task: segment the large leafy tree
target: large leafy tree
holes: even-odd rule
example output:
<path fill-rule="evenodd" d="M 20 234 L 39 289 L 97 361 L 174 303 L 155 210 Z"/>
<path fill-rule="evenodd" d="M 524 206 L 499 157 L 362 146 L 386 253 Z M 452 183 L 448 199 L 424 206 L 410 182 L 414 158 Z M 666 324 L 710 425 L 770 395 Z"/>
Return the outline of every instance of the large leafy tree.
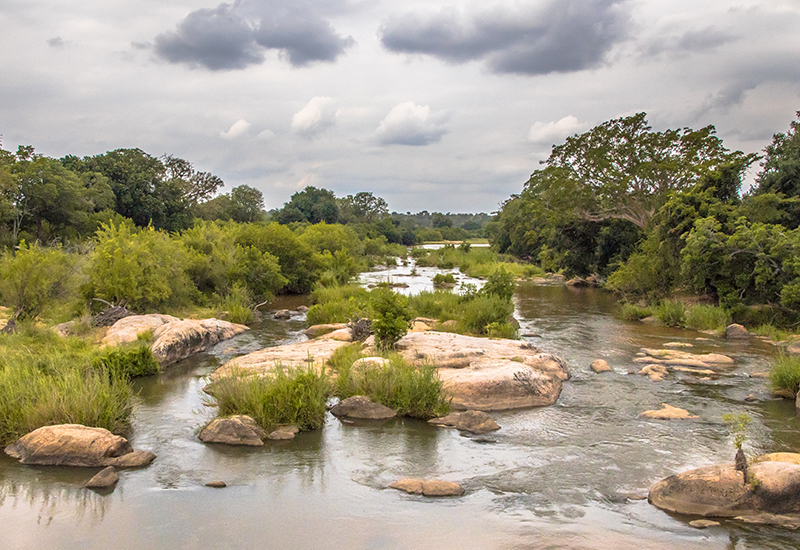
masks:
<path fill-rule="evenodd" d="M 315 224 L 323 221 L 330 224 L 337 223 L 339 216 L 339 208 L 335 196 L 331 191 L 311 186 L 307 186 L 303 191 L 293 194 L 290 200 L 275 215 L 275 219 L 282 224 L 305 221 Z"/>
<path fill-rule="evenodd" d="M 571 209 L 582 218 L 589 221 L 616 219 L 626 220 L 641 228 L 645 227 L 658 209 L 665 203 L 670 193 L 686 191 L 707 174 L 725 167 L 733 167 L 741 173 L 757 159 L 757 155 L 747 155 L 739 151 L 730 152 L 716 136 L 714 126 L 708 126 L 698 130 L 686 128 L 656 132 L 647 124 L 645 112 L 608 121 L 582 134 L 569 137 L 562 145 L 554 146 L 544 168 L 552 170 L 548 183 L 554 186 L 552 197 L 559 207 Z M 542 185 L 535 172 L 528 185 Z"/>

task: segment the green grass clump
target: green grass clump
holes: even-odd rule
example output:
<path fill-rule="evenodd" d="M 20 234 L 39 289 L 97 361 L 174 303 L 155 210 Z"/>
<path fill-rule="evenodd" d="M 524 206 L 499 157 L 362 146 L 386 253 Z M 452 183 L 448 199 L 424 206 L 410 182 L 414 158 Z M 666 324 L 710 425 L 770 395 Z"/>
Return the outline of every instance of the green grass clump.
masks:
<path fill-rule="evenodd" d="M 778 390 L 782 389 L 797 393 L 800 388 L 800 356 L 796 356 L 781 354 L 772 363 L 769 376 L 773 389 Z"/>
<path fill-rule="evenodd" d="M 450 273 L 445 274 L 439 273 L 433 277 L 433 285 L 450 284 L 455 284 L 455 277 Z"/>
<path fill-rule="evenodd" d="M 234 371 L 232 376 L 223 378 L 214 383 L 213 390 L 219 409 L 219 416 L 248 415 L 267 431 L 272 431 L 280 424 L 291 424 L 302 430 L 320 429 L 323 425 L 326 411 L 326 403 L 329 391 L 329 382 L 327 377 L 311 368 L 292 367 L 287 369 L 277 364 L 266 376 L 248 376 Z"/>
<path fill-rule="evenodd" d="M 778 328 L 770 324 L 762 324 L 751 331 L 760 336 L 766 336 L 771 340 L 777 342 L 788 340 L 796 336 L 795 334 Z"/>
<path fill-rule="evenodd" d="M 685 327 L 700 330 L 711 330 L 724 331 L 726 327 L 730 324 L 731 319 L 730 315 L 725 308 L 719 306 L 703 305 L 694 305 L 687 310 L 685 320 Z"/>
<path fill-rule="evenodd" d="M 248 324 L 254 322 L 254 312 L 251 306 L 252 302 L 248 293 L 246 287 L 236 284 L 235 283 L 228 293 L 219 300 L 218 309 L 227 312 L 226 319 L 232 323 L 243 324 Z"/>
<path fill-rule="evenodd" d="M 365 289 L 356 285 L 344 285 L 340 286 L 328 287 L 319 286 L 312 292 L 311 297 L 314 304 L 306 314 L 309 325 L 347 322 L 355 318 L 365 317 L 369 302 L 369 292 Z"/>
<path fill-rule="evenodd" d="M 621 316 L 624 320 L 637 321 L 656 314 L 656 309 L 652 307 L 643 307 L 627 303 L 622 305 Z"/>
<path fill-rule="evenodd" d="M 490 330 L 506 332 L 500 325 L 507 325 L 507 320 L 513 313 L 514 307 L 512 302 L 495 296 L 485 295 L 478 295 L 472 299 L 464 302 L 460 316 L 458 317 L 459 329 L 464 332 L 479 335 L 490 335 Z"/>
<path fill-rule="evenodd" d="M 85 342 L 74 338 L 60 338 L 50 331 L 23 327 L 17 335 L 0 335 L 0 445 L 6 445 L 33 430 L 46 425 L 74 423 L 103 428 L 118 434 L 127 432 L 132 406 L 133 393 L 126 377 L 117 371 L 94 367 L 98 352 Z"/>
<path fill-rule="evenodd" d="M 375 402 L 382 404 L 397 411 L 399 415 L 425 419 L 446 415 L 449 411 L 451 401 L 444 394 L 438 372 L 433 364 L 416 367 L 405 362 L 400 355 L 393 353 L 383 354 L 390 361 L 386 366 L 365 368 L 353 367 L 353 362 L 361 357 L 359 346 L 348 346 L 337 351 L 328 363 L 334 375 L 333 395 L 342 399 L 355 395 L 365 395 Z"/>
<path fill-rule="evenodd" d="M 657 305 L 656 315 L 663 324 L 668 326 L 681 327 L 685 325 L 686 316 L 685 311 L 685 305 L 681 302 L 677 300 L 664 300 Z"/>
<path fill-rule="evenodd" d="M 151 351 L 147 341 L 140 341 L 135 344 L 108 348 L 99 352 L 93 363 L 93 367 L 98 371 L 104 370 L 112 376 L 118 376 L 128 379 L 157 374 L 160 370 L 160 366 Z"/>

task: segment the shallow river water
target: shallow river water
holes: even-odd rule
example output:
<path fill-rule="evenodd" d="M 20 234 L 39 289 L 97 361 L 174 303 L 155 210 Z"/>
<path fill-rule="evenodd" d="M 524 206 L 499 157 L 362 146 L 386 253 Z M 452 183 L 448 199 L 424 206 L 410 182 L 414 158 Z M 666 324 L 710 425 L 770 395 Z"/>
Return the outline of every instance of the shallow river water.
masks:
<path fill-rule="evenodd" d="M 493 414 L 503 429 L 484 436 L 466 436 L 407 418 L 369 425 L 344 424 L 329 415 L 324 429 L 250 450 L 203 444 L 196 437 L 198 429 L 213 414 L 202 391 L 205 377 L 230 358 L 268 346 L 300 340 L 305 321 L 300 314 L 287 321 L 269 320 L 205 353 L 168 368 L 163 374 L 136 382 L 141 394 L 133 418 L 133 448 L 154 451 L 159 458 L 147 469 L 121 472 L 117 490 L 104 496 L 81 487 L 96 470 L 23 466 L 0 456 L 0 548 L 164 549 L 266 548 L 275 549 L 630 549 L 713 549 L 800 548 L 800 534 L 781 529 L 724 522 L 721 526 L 699 531 L 687 525 L 692 518 L 673 517 L 639 500 L 658 479 L 684 470 L 733 460 L 733 448 L 721 415 L 746 411 L 754 420 L 744 449 L 751 453 L 800 450 L 800 432 L 793 402 L 771 399 L 766 381 L 748 374 L 766 370 L 773 348 L 758 341 L 737 344 L 696 332 L 656 327 L 618 320 L 613 296 L 597 290 L 522 284 L 514 297 L 524 340 L 567 359 L 572 375 L 557 403 L 550 407 Z M 693 343 L 695 352 L 719 352 L 733 356 L 736 365 L 718 377 L 702 381 L 697 376 L 672 374 L 660 383 L 628 372 L 638 367 L 633 360 L 642 347 L 660 347 L 667 342 Z M 433 477 L 462 482 L 468 494 L 456 499 L 425 499 L 385 488 L 401 477 Z M 434 269 L 419 269 L 416 278 L 400 266 L 364 278 L 409 283 L 408 293 L 429 285 Z M 687 409 L 699 419 L 672 422 L 638 419 L 639 412 L 660 407 L 662 402 Z M 599 375 L 588 370 L 590 361 L 605 358 L 615 371 Z M 229 487 L 216 490 L 203 485 L 212 480 L 224 480 Z M 292 309 L 302 302 L 297 299 L 275 304 Z M 753 404 L 743 401 L 751 393 L 758 398 Z"/>

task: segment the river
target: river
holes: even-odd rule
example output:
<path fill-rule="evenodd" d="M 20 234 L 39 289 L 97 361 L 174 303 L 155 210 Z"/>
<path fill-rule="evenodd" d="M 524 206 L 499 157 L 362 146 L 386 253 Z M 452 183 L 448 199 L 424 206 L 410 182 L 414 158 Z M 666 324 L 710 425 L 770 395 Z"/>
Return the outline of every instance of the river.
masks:
<path fill-rule="evenodd" d="M 746 412 L 754 419 L 744 448 L 750 454 L 800 450 L 800 432 L 793 402 L 771 398 L 766 381 L 748 374 L 766 370 L 774 348 L 761 342 L 735 343 L 692 331 L 656 327 L 618 319 L 614 297 L 600 290 L 520 284 L 514 298 L 524 340 L 567 359 L 572 375 L 557 403 L 550 407 L 492 414 L 503 429 L 484 436 L 468 436 L 404 418 L 379 425 L 346 425 L 329 415 L 323 430 L 300 434 L 295 440 L 246 449 L 202 444 L 195 435 L 213 412 L 201 390 L 205 377 L 230 358 L 267 346 L 298 341 L 306 320 L 299 313 L 287 321 L 265 320 L 246 333 L 169 368 L 161 375 L 136 381 L 139 397 L 133 416 L 133 448 L 153 451 L 159 456 L 149 468 L 122 472 L 115 492 L 104 496 L 81 487 L 95 470 L 23 466 L 4 456 L 0 458 L 0 549 L 208 549 L 225 548 L 411 550 L 530 549 L 780 549 L 800 547 L 800 533 L 728 522 L 703 531 L 688 526 L 689 518 L 673 517 L 640 500 L 655 481 L 679 471 L 732 460 L 734 451 L 722 414 Z M 633 361 L 641 347 L 659 347 L 668 342 L 691 343 L 696 353 L 721 352 L 735 358 L 735 366 L 723 375 L 709 379 L 673 373 L 660 383 L 628 372 L 638 367 Z M 462 482 L 468 494 L 456 499 L 425 499 L 385 488 L 401 477 L 433 477 Z M 399 267 L 365 275 L 365 281 L 408 282 L 407 293 L 429 285 L 434 268 L 420 268 L 410 277 L 411 267 Z M 663 402 L 686 409 L 700 418 L 678 422 L 638 419 L 639 412 L 660 407 Z M 606 359 L 615 372 L 597 375 L 587 368 L 597 358 Z M 302 298 L 290 298 L 273 305 L 293 309 L 302 303 Z M 214 479 L 226 481 L 228 488 L 214 489 L 203 486 Z M 751 404 L 743 399 L 751 393 L 758 399 Z"/>

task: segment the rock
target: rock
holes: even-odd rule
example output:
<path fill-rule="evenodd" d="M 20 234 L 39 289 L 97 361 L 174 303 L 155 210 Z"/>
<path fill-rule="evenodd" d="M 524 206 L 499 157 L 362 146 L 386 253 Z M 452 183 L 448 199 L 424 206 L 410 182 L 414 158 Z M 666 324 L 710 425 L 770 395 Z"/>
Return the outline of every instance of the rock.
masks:
<path fill-rule="evenodd" d="M 665 366 L 658 364 L 650 364 L 652 365 L 647 365 L 638 372 L 638 374 L 643 375 L 647 375 L 653 381 L 661 381 L 668 374 L 668 370 Z"/>
<path fill-rule="evenodd" d="M 648 418 L 668 420 L 675 419 L 694 419 L 699 418 L 698 416 L 690 415 L 688 411 L 663 403 L 662 405 L 663 409 L 645 411 L 639 414 L 639 418 Z"/>
<path fill-rule="evenodd" d="M 53 329 L 59 337 L 63 338 L 74 335 L 76 329 L 79 324 L 75 321 L 70 321 L 58 324 L 53 327 Z"/>
<path fill-rule="evenodd" d="M 701 368 L 708 368 L 732 366 L 735 362 L 730 357 L 720 354 L 694 354 L 682 351 L 669 349 L 657 349 L 641 348 L 647 357 L 634 358 L 634 362 L 640 362 L 655 363 L 674 366 L 687 366 Z"/>
<path fill-rule="evenodd" d="M 235 372 L 241 375 L 255 375 L 260 376 L 269 375 L 279 365 L 285 368 L 292 367 L 311 367 L 319 371 L 338 348 L 348 344 L 344 342 L 335 340 L 322 340 L 317 339 L 267 348 L 233 359 L 218 369 L 209 377 L 212 384 L 221 377 L 231 376 Z"/>
<path fill-rule="evenodd" d="M 791 354 L 800 354 L 800 341 L 795 341 L 786 348 L 786 351 Z"/>
<path fill-rule="evenodd" d="M 199 439 L 207 443 L 219 443 L 231 445 L 258 446 L 262 446 L 266 433 L 251 417 L 244 415 L 235 415 L 228 417 L 222 417 L 213 419 L 199 434 Z"/>
<path fill-rule="evenodd" d="M 545 276 L 549 279 L 553 281 L 563 281 L 565 278 L 565 276 L 561 274 L 557 273 L 549 273 Z"/>
<path fill-rule="evenodd" d="M 290 318 L 291 318 L 291 311 L 287 309 L 283 309 L 276 311 L 273 316 L 275 319 L 282 320 L 286 320 Z"/>
<path fill-rule="evenodd" d="M 217 481 L 212 481 L 205 484 L 206 487 L 215 488 L 223 488 L 227 487 L 227 484 L 223 481 L 219 480 Z"/>
<path fill-rule="evenodd" d="M 105 489 L 114 486 L 119 481 L 119 477 L 116 472 L 114 466 L 108 466 L 92 477 L 85 485 L 86 488 L 95 489 Z"/>
<path fill-rule="evenodd" d="M 308 311 L 310 307 L 303 305 L 297 307 L 297 311 L 301 313 L 304 313 Z"/>
<path fill-rule="evenodd" d="M 660 323 L 659 319 L 655 316 L 648 316 L 638 320 L 642 323 L 647 324 L 651 324 L 655 325 Z"/>
<path fill-rule="evenodd" d="M 348 323 L 336 323 L 332 324 L 325 324 L 313 325 L 301 332 L 310 338 L 316 338 L 323 335 L 334 331 L 348 328 Z"/>
<path fill-rule="evenodd" d="M 699 369 L 687 367 L 681 367 L 677 366 L 672 368 L 673 371 L 691 373 L 689 374 L 699 375 L 710 376 L 718 374 L 718 373 L 712 370 L 706 369 Z"/>
<path fill-rule="evenodd" d="M 796 396 L 795 392 L 785 388 L 779 388 L 781 389 L 776 389 L 771 392 L 774 397 L 778 397 L 786 399 L 796 400 Z"/>
<path fill-rule="evenodd" d="M 411 321 L 411 325 L 408 332 L 423 332 L 428 331 L 434 328 L 437 323 L 437 319 L 418 317 Z"/>
<path fill-rule="evenodd" d="M 612 371 L 612 369 L 605 360 L 600 359 L 593 361 L 590 365 L 591 370 L 597 373 L 607 372 Z"/>
<path fill-rule="evenodd" d="M 158 314 L 152 314 L 148 315 L 133 315 L 122 318 L 113 324 L 108 330 L 101 342 L 101 347 L 111 347 L 125 343 L 135 342 L 141 334 L 154 330 L 162 325 L 181 320 L 173 316 Z"/>
<path fill-rule="evenodd" d="M 707 520 L 702 519 L 698 520 L 689 521 L 689 525 L 695 528 L 700 529 L 705 529 L 709 527 L 719 526 L 721 523 L 711 520 Z"/>
<path fill-rule="evenodd" d="M 512 315 L 509 315 L 506 320 L 507 324 L 518 330 L 520 328 L 520 324 L 518 320 Z"/>
<path fill-rule="evenodd" d="M 750 374 L 749 372 L 749 377 L 754 378 L 769 378 L 769 372 L 751 372 Z"/>
<path fill-rule="evenodd" d="M 92 326 L 97 327 L 109 327 L 113 325 L 118 321 L 123 318 L 134 315 L 134 313 L 121 306 L 110 306 L 105 309 L 93 317 L 91 321 Z"/>
<path fill-rule="evenodd" d="M 152 333 L 154 341 L 151 347 L 151 351 L 162 366 L 166 366 L 205 350 L 222 341 L 248 330 L 246 326 L 212 318 L 201 320 L 193 320 L 189 319 L 171 322 L 160 326 Z"/>
<path fill-rule="evenodd" d="M 288 431 L 280 429 L 276 429 L 270 433 L 267 437 L 271 440 L 290 440 L 295 438 L 295 433 Z"/>
<path fill-rule="evenodd" d="M 529 281 L 533 284 L 540 285 L 548 284 L 552 281 L 551 280 L 546 278 L 540 277 L 534 277 Z"/>
<path fill-rule="evenodd" d="M 134 452 L 131 446 L 125 438 L 115 435 L 105 429 L 74 424 L 65 424 L 42 427 L 27 434 L 5 448 L 6 454 L 17 459 L 23 464 L 91 467 L 101 467 L 116 465 L 117 459 Z"/>
<path fill-rule="evenodd" d="M 108 462 L 117 469 L 132 469 L 145 467 L 152 463 L 156 456 L 153 452 L 139 450 L 141 451 L 134 451 L 109 460 Z"/>
<path fill-rule="evenodd" d="M 436 365 L 445 390 L 452 398 L 451 406 L 457 410 L 501 410 L 550 405 L 556 401 L 562 389 L 562 381 L 569 379 L 569 372 L 563 359 L 543 352 L 525 341 L 480 338 L 441 332 L 408 333 L 396 343 L 396 348 L 408 362 L 415 365 L 432 364 Z"/>
<path fill-rule="evenodd" d="M 753 402 L 757 401 L 757 397 L 753 394 L 750 394 L 744 398 L 744 401 L 749 402 Z"/>
<path fill-rule="evenodd" d="M 733 323 L 726 327 L 726 339 L 749 339 L 750 334 L 746 328 L 740 324 Z"/>
<path fill-rule="evenodd" d="M 671 476 L 658 482 L 651 488 L 648 498 L 649 502 L 661 509 L 675 513 L 708 517 L 730 517 L 743 518 L 765 514 L 800 514 L 800 465 L 774 461 L 751 462 L 748 469 L 751 482 L 745 483 L 741 472 L 736 470 L 732 463 L 701 468 Z"/>
<path fill-rule="evenodd" d="M 663 344 L 664 347 L 673 348 L 692 348 L 693 344 L 689 343 L 679 342 L 670 342 Z"/>
<path fill-rule="evenodd" d="M 771 453 L 759 456 L 751 460 L 753 463 L 758 462 L 782 462 L 800 465 L 800 453 L 780 452 L 775 453 Z"/>
<path fill-rule="evenodd" d="M 392 483 L 389 487 L 409 493 L 432 497 L 455 496 L 462 496 L 465 492 L 462 486 L 458 483 L 439 480 L 426 480 L 405 478 Z"/>
<path fill-rule="evenodd" d="M 351 329 L 348 327 L 346 327 L 341 329 L 335 330 L 319 337 L 319 339 L 326 340 L 335 340 L 345 342 L 352 342 L 353 338 L 352 337 Z"/>
<path fill-rule="evenodd" d="M 482 411 L 469 410 L 457 413 L 452 413 L 444 417 L 431 419 L 428 422 L 432 424 L 480 434 L 498 430 L 500 427 L 489 415 Z"/>
<path fill-rule="evenodd" d="M 577 287 L 588 287 L 592 285 L 586 280 L 580 277 L 576 277 L 567 281 L 565 284 L 566 286 Z"/>
<path fill-rule="evenodd" d="M 595 287 L 600 285 L 600 280 L 598 276 L 594 274 L 589 276 L 585 279 L 586 283 L 590 286 L 594 286 Z"/>
<path fill-rule="evenodd" d="M 361 419 L 380 420 L 394 417 L 398 414 L 393 410 L 383 405 L 374 402 L 366 396 L 353 396 L 343 400 L 329 410 L 334 416 L 341 417 Z"/>

